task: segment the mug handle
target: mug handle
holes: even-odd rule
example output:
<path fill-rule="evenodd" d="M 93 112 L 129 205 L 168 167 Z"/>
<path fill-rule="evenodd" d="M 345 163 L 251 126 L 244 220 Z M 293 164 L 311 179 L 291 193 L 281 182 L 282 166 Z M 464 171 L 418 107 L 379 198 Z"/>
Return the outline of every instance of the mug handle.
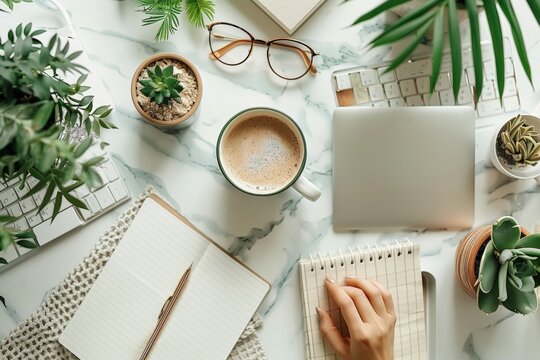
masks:
<path fill-rule="evenodd" d="M 316 187 L 313 183 L 303 176 L 300 176 L 292 186 L 299 193 L 309 200 L 313 202 L 317 201 L 321 195 L 320 189 Z"/>

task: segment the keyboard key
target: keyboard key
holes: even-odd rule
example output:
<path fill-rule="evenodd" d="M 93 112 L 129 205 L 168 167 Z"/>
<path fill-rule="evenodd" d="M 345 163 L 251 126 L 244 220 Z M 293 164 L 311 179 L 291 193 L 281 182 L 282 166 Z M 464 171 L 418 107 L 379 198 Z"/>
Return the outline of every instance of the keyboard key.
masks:
<path fill-rule="evenodd" d="M 514 66 L 513 62 L 511 58 L 506 58 L 505 61 L 505 77 L 513 77 L 514 75 Z"/>
<path fill-rule="evenodd" d="M 516 111 L 520 109 L 520 105 L 519 100 L 517 96 L 510 96 L 512 97 L 507 97 L 503 98 L 503 104 L 505 112 L 509 112 Z"/>
<path fill-rule="evenodd" d="M 11 216 L 16 218 L 22 215 L 23 213 L 19 205 L 19 204 L 16 203 L 8 208 L 8 212 Z"/>
<path fill-rule="evenodd" d="M 7 188 L 7 186 L 1 179 L 0 181 L 0 191 L 1 191 Z"/>
<path fill-rule="evenodd" d="M 0 192 L 0 201 L 4 208 L 5 207 L 17 200 L 17 196 L 15 191 L 12 187 Z"/>
<path fill-rule="evenodd" d="M 446 74 L 440 74 L 436 83 L 435 88 L 436 91 L 440 91 L 445 90 L 450 88 L 450 83 L 449 76 Z"/>
<path fill-rule="evenodd" d="M 429 76 L 432 70 L 431 59 L 416 60 L 418 61 L 407 62 L 400 65 L 396 68 L 396 72 L 398 80 L 402 80 L 415 78 L 423 76 Z"/>
<path fill-rule="evenodd" d="M 84 199 L 86 202 L 88 206 L 88 209 L 94 214 L 101 212 L 101 208 L 94 194 L 91 194 Z"/>
<path fill-rule="evenodd" d="M 44 199 L 44 197 L 46 192 L 46 188 L 45 188 L 32 195 L 32 196 L 35 202 L 38 206 L 40 206 Z"/>
<path fill-rule="evenodd" d="M 368 88 L 371 101 L 375 102 L 378 101 L 385 99 L 385 97 L 382 85 L 380 84 L 376 84 L 378 85 L 371 86 Z"/>
<path fill-rule="evenodd" d="M 350 81 L 349 73 L 339 73 L 341 74 L 336 74 L 335 78 L 336 84 L 336 89 L 337 91 L 341 91 L 352 88 L 351 79 Z"/>
<path fill-rule="evenodd" d="M 111 194 L 108 188 L 104 187 L 95 192 L 96 199 L 97 199 L 102 209 L 105 209 L 109 207 L 114 204 L 114 199 Z"/>
<path fill-rule="evenodd" d="M 20 189 L 20 184 L 17 184 L 14 188 L 19 198 L 21 198 L 25 195 L 30 191 L 29 187 L 26 183 L 23 188 L 24 189 Z"/>
<path fill-rule="evenodd" d="M 515 79 L 512 77 L 508 78 L 506 78 L 505 81 L 504 97 L 508 97 L 517 95 L 517 91 Z"/>
<path fill-rule="evenodd" d="M 390 107 L 402 107 L 406 106 L 405 102 L 403 98 L 399 97 L 400 98 L 397 98 L 389 100 L 389 103 Z"/>
<path fill-rule="evenodd" d="M 87 185 L 85 184 L 84 184 L 80 186 L 74 191 L 76 196 L 82 198 L 82 197 L 86 197 L 89 193 L 90 195 L 90 191 Z"/>
<path fill-rule="evenodd" d="M 424 103 L 428 106 L 439 106 L 441 105 L 438 93 L 437 93 L 430 94 L 424 94 L 423 97 Z"/>
<path fill-rule="evenodd" d="M 28 176 L 26 180 L 27 184 L 29 187 L 31 189 L 37 185 L 39 181 L 35 178 L 31 176 Z"/>
<path fill-rule="evenodd" d="M 411 96 L 417 94 L 414 80 L 410 79 L 408 80 L 400 81 L 400 87 L 402 96 L 405 97 Z"/>
<path fill-rule="evenodd" d="M 493 81 L 486 81 L 484 84 L 482 91 L 481 98 L 483 101 L 495 99 L 497 96 L 495 86 Z"/>
<path fill-rule="evenodd" d="M 484 62 L 487 61 L 494 59 L 494 55 L 493 48 L 491 44 L 484 44 L 481 46 L 482 58 Z"/>
<path fill-rule="evenodd" d="M 496 115 L 502 113 L 503 109 L 501 107 L 500 100 L 498 99 L 493 99 L 495 100 L 483 101 L 479 102 L 477 106 L 478 115 L 481 117 L 491 116 Z"/>
<path fill-rule="evenodd" d="M 12 186 L 16 184 L 21 180 L 20 177 L 15 177 L 6 182 L 8 186 Z"/>
<path fill-rule="evenodd" d="M 473 103 L 471 89 L 468 87 L 464 87 L 466 86 L 462 87 L 461 86 L 458 96 L 458 104 L 461 105 L 467 105 Z"/>
<path fill-rule="evenodd" d="M 54 202 L 51 201 L 42 209 L 40 213 L 41 217 L 43 220 L 44 221 L 51 219 L 52 217 L 54 205 Z"/>
<path fill-rule="evenodd" d="M 356 104 L 364 104 L 369 102 L 369 96 L 367 88 L 363 86 L 360 77 L 359 73 L 355 72 L 350 75 L 354 93 L 355 97 Z"/>
<path fill-rule="evenodd" d="M 39 244 L 43 245 L 77 227 L 81 225 L 82 222 L 73 208 L 71 207 L 59 213 L 55 219 L 52 223 L 48 222 L 44 222 L 34 227 L 33 229 Z"/>
<path fill-rule="evenodd" d="M 496 71 L 495 64 L 494 60 L 484 61 L 484 78 L 487 80 L 491 80 L 496 79 Z"/>
<path fill-rule="evenodd" d="M 472 50 L 467 50 L 462 53 L 462 65 L 464 68 L 473 66 L 473 57 Z"/>
<path fill-rule="evenodd" d="M 382 67 L 384 68 L 380 68 L 376 71 L 378 71 L 380 83 L 385 84 L 391 82 L 395 82 L 396 80 L 396 75 L 395 70 L 392 70 L 386 73 L 383 73 L 386 71 L 387 67 Z"/>
<path fill-rule="evenodd" d="M 361 82 L 363 86 L 369 86 L 374 85 L 379 83 L 378 78 L 378 72 L 372 69 L 362 69 L 364 70 L 360 70 L 359 75 L 360 73 Z"/>
<path fill-rule="evenodd" d="M 113 196 L 116 202 L 126 198 L 128 195 L 124 186 L 120 180 L 117 180 L 109 184 L 109 189 Z"/>
<path fill-rule="evenodd" d="M 397 82 L 389 82 L 391 83 L 384 84 L 385 94 L 388 99 L 392 99 L 401 97 L 401 92 L 399 86 Z"/>
<path fill-rule="evenodd" d="M 475 85 L 475 75 L 474 68 L 470 67 L 465 69 L 467 75 L 467 79 L 470 85 Z"/>
<path fill-rule="evenodd" d="M 29 226 L 25 218 L 24 217 L 18 220 L 13 223 L 13 227 L 15 227 L 18 231 L 22 231 L 30 229 L 29 228 Z"/>
<path fill-rule="evenodd" d="M 389 107 L 388 102 L 389 101 L 378 101 L 380 102 L 376 102 L 372 103 L 372 107 L 377 108 L 385 108 Z"/>
<path fill-rule="evenodd" d="M 430 77 L 426 76 L 427 77 L 421 77 L 417 79 L 416 80 L 417 88 L 419 93 L 422 94 L 427 93 L 429 92 L 430 82 Z"/>
<path fill-rule="evenodd" d="M 37 213 L 37 209 L 33 211 L 26 215 L 26 219 L 30 226 L 33 227 L 34 227 L 42 222 L 42 221 L 41 217 L 39 213 Z"/>
<path fill-rule="evenodd" d="M 14 246 L 10 245 L 7 248 L 1 251 L 0 252 L 0 257 L 4 258 L 8 263 L 18 258 L 18 255 L 16 251 Z M 0 264 L 0 267 L 4 265 L 5 264 Z"/>
<path fill-rule="evenodd" d="M 413 95 L 415 96 L 408 97 L 406 98 L 406 102 L 408 106 L 424 106 L 424 103 L 421 96 L 419 95 Z"/>
<path fill-rule="evenodd" d="M 37 207 L 32 197 L 27 197 L 29 198 L 24 199 L 19 202 L 20 207 L 23 213 L 25 214 L 29 212 Z"/>
<path fill-rule="evenodd" d="M 442 91 L 439 93 L 441 105 L 446 106 L 451 106 L 455 105 L 455 101 L 452 89 L 448 89 L 443 91 Z"/>

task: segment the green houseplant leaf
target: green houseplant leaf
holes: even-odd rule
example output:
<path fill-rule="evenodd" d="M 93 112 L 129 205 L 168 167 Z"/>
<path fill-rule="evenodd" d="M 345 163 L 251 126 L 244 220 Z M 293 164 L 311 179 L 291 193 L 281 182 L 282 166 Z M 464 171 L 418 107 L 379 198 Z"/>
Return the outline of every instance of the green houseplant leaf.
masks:
<path fill-rule="evenodd" d="M 495 312 L 498 308 L 500 304 L 498 297 L 498 286 L 495 281 L 493 288 L 488 292 L 483 292 L 479 287 L 477 290 L 477 302 L 479 309 L 486 313 L 491 313 Z"/>
<path fill-rule="evenodd" d="M 461 80 L 462 75 L 461 40 L 459 30 L 459 24 L 457 10 L 456 0 L 448 0 L 448 15 L 449 33 L 451 53 L 452 58 L 453 86 L 453 91 L 455 102 L 457 102 L 458 95 L 460 90 Z"/>
<path fill-rule="evenodd" d="M 489 293 L 493 288 L 496 284 L 496 280 L 498 275 L 499 266 L 497 258 L 495 257 L 494 250 L 493 242 L 491 240 L 486 246 L 483 253 L 480 264 L 479 273 L 479 288 L 485 293 Z"/>
<path fill-rule="evenodd" d="M 528 292 L 522 292 L 516 288 L 512 284 L 508 284 L 507 288 L 508 296 L 506 300 L 502 303 L 508 310 L 519 313 L 524 315 L 529 314 L 537 310 L 538 304 L 536 295 L 534 291 Z"/>
<path fill-rule="evenodd" d="M 444 31 L 445 11 L 442 6 L 438 11 L 434 21 L 433 51 L 432 52 L 432 74 L 430 80 L 430 93 L 433 93 L 440 73 L 441 64 L 442 60 L 444 44 Z"/>
<path fill-rule="evenodd" d="M 519 226 L 516 222 L 514 218 L 508 216 L 502 217 L 492 226 L 491 238 L 494 246 L 496 250 L 501 251 L 507 249 L 511 249 L 515 247 L 519 240 L 521 235 L 521 231 Z"/>
<path fill-rule="evenodd" d="M 475 103 L 477 103 L 480 98 L 482 92 L 483 86 L 483 67 L 481 45 L 481 39 L 479 22 L 478 17 L 477 4 L 476 0 L 465 0 L 466 4 L 468 13 L 469 21 L 471 32 L 471 43 L 475 76 L 476 91 L 474 95 L 475 95 Z"/>
<path fill-rule="evenodd" d="M 505 77 L 504 46 L 502 31 L 499 17 L 496 5 L 495 0 L 484 0 L 484 6 L 493 44 L 493 49 L 495 57 L 495 62 L 497 77 L 497 83 L 499 94 L 504 94 Z"/>
<path fill-rule="evenodd" d="M 530 8 L 538 23 L 540 26 L 540 0 L 527 0 L 528 3 Z"/>

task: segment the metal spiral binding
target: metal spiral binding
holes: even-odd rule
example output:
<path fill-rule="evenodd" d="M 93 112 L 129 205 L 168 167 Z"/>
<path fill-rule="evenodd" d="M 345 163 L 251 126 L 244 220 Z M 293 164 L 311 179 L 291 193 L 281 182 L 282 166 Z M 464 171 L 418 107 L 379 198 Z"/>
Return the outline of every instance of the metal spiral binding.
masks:
<path fill-rule="evenodd" d="M 321 271 L 325 270 L 327 260 L 330 264 L 330 268 L 336 267 L 336 259 L 340 260 L 339 266 L 343 267 L 351 265 L 356 266 L 365 262 L 380 261 L 387 258 L 391 258 L 394 256 L 399 257 L 405 254 L 409 255 L 413 253 L 414 249 L 414 244 L 409 238 L 405 238 L 401 241 L 396 240 L 392 243 L 385 242 L 381 245 L 373 244 L 367 244 L 363 246 L 349 247 L 345 253 L 340 248 L 335 256 L 330 250 L 323 254 L 323 252 L 318 252 L 316 256 L 309 255 L 309 261 L 311 265 L 311 272 L 314 272 L 319 267 Z"/>

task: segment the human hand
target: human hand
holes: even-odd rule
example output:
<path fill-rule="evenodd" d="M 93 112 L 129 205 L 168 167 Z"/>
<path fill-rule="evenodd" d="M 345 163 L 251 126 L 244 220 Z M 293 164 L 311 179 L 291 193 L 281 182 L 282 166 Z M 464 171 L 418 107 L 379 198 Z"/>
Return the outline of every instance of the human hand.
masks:
<path fill-rule="evenodd" d="M 339 307 L 348 329 L 350 337 L 343 337 L 339 330 L 335 325 L 327 311 L 317 308 L 319 319 L 320 329 L 325 339 L 342 360 L 394 360 L 394 331 L 396 320 L 396 316 L 391 295 L 382 285 L 375 281 L 347 277 L 345 281 L 345 286 L 339 286 L 332 280 L 327 278 L 326 283 L 329 295 Z"/>

